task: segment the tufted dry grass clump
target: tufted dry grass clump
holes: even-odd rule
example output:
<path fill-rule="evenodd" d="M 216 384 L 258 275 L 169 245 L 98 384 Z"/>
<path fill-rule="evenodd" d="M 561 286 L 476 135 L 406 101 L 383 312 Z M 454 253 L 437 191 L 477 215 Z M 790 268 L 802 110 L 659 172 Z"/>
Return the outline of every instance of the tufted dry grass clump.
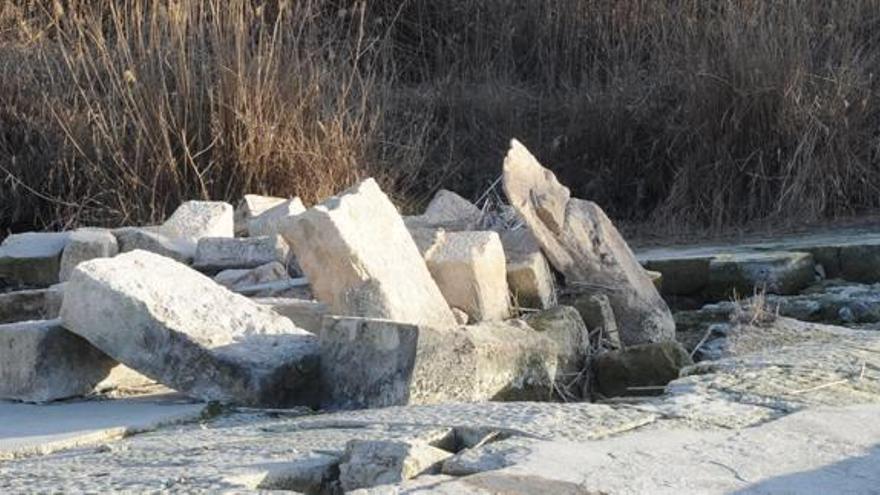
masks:
<path fill-rule="evenodd" d="M 302 196 L 310 203 L 366 175 L 375 175 L 404 207 L 418 204 L 441 186 L 475 197 L 495 179 L 509 139 L 517 136 L 579 196 L 599 202 L 614 218 L 657 225 L 717 229 L 759 221 L 796 222 L 856 214 L 880 207 L 878 72 L 880 61 L 880 0 L 818 2 L 743 0 L 462 0 L 348 1 L 336 0 L 8 0 L 0 5 L 0 229 L 155 222 L 186 198 L 234 199 L 247 192 Z"/>

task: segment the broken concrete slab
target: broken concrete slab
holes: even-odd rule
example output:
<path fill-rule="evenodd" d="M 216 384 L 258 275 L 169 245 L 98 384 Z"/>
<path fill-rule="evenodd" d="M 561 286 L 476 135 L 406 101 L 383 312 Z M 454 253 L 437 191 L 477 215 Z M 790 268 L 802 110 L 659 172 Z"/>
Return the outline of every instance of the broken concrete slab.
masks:
<path fill-rule="evenodd" d="M 238 237 L 248 235 L 248 224 L 250 219 L 288 200 L 284 198 L 251 194 L 245 194 L 234 210 L 234 234 Z"/>
<path fill-rule="evenodd" d="M 74 268 L 80 263 L 91 259 L 115 256 L 119 251 L 117 240 L 113 233 L 108 230 L 100 229 L 81 229 L 70 233 L 68 242 L 61 257 L 59 279 L 62 282 L 66 281 Z"/>
<path fill-rule="evenodd" d="M 96 385 L 106 378 L 118 363 L 94 347 L 84 339 L 62 328 L 60 320 L 40 320 L 0 325 L 0 399 L 10 399 L 28 402 L 45 402 L 93 393 Z"/>
<path fill-rule="evenodd" d="M 96 259 L 79 265 L 74 271 L 66 288 L 61 314 L 65 327 L 78 334 L 115 359 L 164 384 L 197 398 L 256 405 L 286 405 L 308 402 L 318 365 L 318 345 L 315 337 L 278 314 L 216 284 L 209 278 L 173 260 L 145 251 L 136 251 L 108 259 Z"/>
<path fill-rule="evenodd" d="M 319 335 L 321 330 L 324 318 L 328 313 L 329 309 L 326 304 L 311 300 L 281 297 L 259 297 L 252 300 L 259 304 L 270 308 L 277 313 L 289 319 L 298 327 Z"/>
<path fill-rule="evenodd" d="M 424 443 L 417 442 L 383 441 L 371 441 L 353 440 L 347 445 L 344 458 L 339 467 L 339 479 L 341 488 L 346 492 L 365 488 L 402 482 L 420 475 L 439 472 L 442 463 L 452 455 L 451 453 Z"/>
<path fill-rule="evenodd" d="M 53 298 L 54 293 L 52 289 L 34 289 L 12 292 L 0 293 L 0 324 L 24 321 L 53 319 L 57 317 L 57 308 Z"/>
<path fill-rule="evenodd" d="M 300 198 L 296 197 L 278 204 L 267 210 L 251 218 L 248 222 L 248 230 L 250 236 L 274 236 L 280 234 L 289 217 L 297 215 L 307 211 Z"/>
<path fill-rule="evenodd" d="M 201 271 L 212 272 L 229 269 L 249 269 L 258 267 L 268 263 L 277 262 L 286 266 L 290 256 L 290 250 L 287 244 L 279 235 L 241 238 L 208 237 L 202 238 L 198 241 L 196 252 L 193 262 L 193 267 Z"/>
<path fill-rule="evenodd" d="M 446 190 L 440 190 L 435 195 L 422 215 L 403 217 L 408 228 L 412 229 L 425 228 L 440 228 L 452 231 L 459 231 L 478 230 L 484 213 L 469 201 L 454 192 Z"/>
<path fill-rule="evenodd" d="M 756 292 L 765 292 L 777 294 L 795 294 L 815 281 L 815 264 L 811 254 L 796 252 L 758 252 L 754 253 L 724 254 L 716 256 L 710 261 L 707 294 L 714 299 L 728 298 L 735 293 L 740 296 L 751 295 Z"/>
<path fill-rule="evenodd" d="M 460 309 L 467 313 L 471 322 L 502 320 L 509 317 L 510 312 L 505 255 L 499 236 L 496 232 L 475 231 L 471 232 L 444 232 L 438 235 L 435 243 L 423 253 L 429 270 L 449 305 Z"/>
<path fill-rule="evenodd" d="M 506 195 L 540 244 L 552 265 L 565 276 L 567 285 L 574 287 L 586 287 L 608 296 L 615 311 L 622 340 L 627 345 L 674 340 L 675 333 L 674 322 L 666 304 L 622 237 L 602 210 L 592 202 L 571 198 L 568 189 L 561 185 L 551 171 L 541 166 L 525 147 L 514 139 L 504 163 L 503 183 Z"/>
<path fill-rule="evenodd" d="M 0 281 L 15 287 L 45 287 L 59 282 L 59 273 L 62 253 L 68 242 L 70 234 L 66 232 L 56 233 L 29 232 L 9 235 L 0 245 Z"/>
<path fill-rule="evenodd" d="M 237 472 L 224 477 L 224 481 L 228 482 L 237 488 L 241 487 L 247 490 L 282 490 L 308 494 L 319 494 L 331 492 L 338 484 L 340 458 L 335 455 L 311 452 L 290 461 L 266 462 L 249 466 L 242 472 Z"/>
<path fill-rule="evenodd" d="M 593 367 L 599 392 L 606 397 L 645 395 L 657 395 L 663 392 L 665 385 L 678 378 L 681 369 L 694 363 L 681 345 L 676 342 L 663 342 L 630 346 L 622 350 L 605 352 L 598 355 L 593 362 Z"/>
<path fill-rule="evenodd" d="M 191 263 L 194 255 L 194 245 L 176 238 L 170 237 L 165 234 L 157 227 L 124 227 L 111 231 L 117 240 L 119 252 L 124 253 L 139 250 L 148 251 L 184 263 Z"/>
<path fill-rule="evenodd" d="M 45 455 L 56 451 L 101 444 L 126 437 L 131 434 L 153 430 L 163 425 L 168 425 L 198 419 L 205 406 L 185 399 L 177 394 L 163 394 L 112 400 L 89 400 L 38 405 L 0 402 L 0 417 L 5 418 L 0 423 L 0 461 L 36 455 Z"/>
<path fill-rule="evenodd" d="M 435 329 L 431 327 L 382 320 L 347 317 L 327 317 L 320 335 L 322 354 L 322 377 L 329 396 L 328 405 L 341 408 L 376 407 L 405 404 L 426 404 L 452 401 L 513 400 L 522 398 L 547 399 L 552 395 L 559 351 L 555 343 L 521 322 L 487 323 L 460 328 Z"/>
<path fill-rule="evenodd" d="M 229 203 L 218 201 L 187 201 L 179 206 L 175 211 L 163 224 L 161 228 L 162 232 L 169 237 L 178 239 L 192 246 L 193 252 L 199 239 L 206 237 L 234 237 L 234 209 Z"/>
<path fill-rule="evenodd" d="M 316 298 L 329 306 L 334 314 L 388 319 L 408 323 L 436 325 L 442 327 L 455 326 L 455 319 L 395 207 L 371 178 L 299 215 L 289 217 L 282 234 L 290 244 L 303 271 L 310 281 Z"/>

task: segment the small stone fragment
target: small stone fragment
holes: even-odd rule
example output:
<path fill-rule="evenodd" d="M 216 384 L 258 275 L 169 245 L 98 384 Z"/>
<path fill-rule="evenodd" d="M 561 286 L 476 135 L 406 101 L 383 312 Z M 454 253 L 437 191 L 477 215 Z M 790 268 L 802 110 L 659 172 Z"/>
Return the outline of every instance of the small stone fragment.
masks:
<path fill-rule="evenodd" d="M 604 344 L 613 349 L 617 349 L 621 348 L 621 343 L 616 320 L 613 309 L 607 296 L 603 294 L 584 293 L 576 296 L 572 304 L 581 316 L 587 327 L 592 331 L 598 331 L 598 336 L 604 340 Z"/>
<path fill-rule="evenodd" d="M 347 444 L 343 462 L 339 465 L 341 487 L 346 492 L 357 489 L 402 482 L 420 475 L 438 472 L 443 462 L 453 454 L 424 443 L 415 442 L 353 440 Z"/>
<path fill-rule="evenodd" d="M 159 227 L 125 227 L 111 231 L 117 240 L 120 253 L 130 252 L 136 250 L 142 250 L 154 253 L 186 264 L 191 263 L 194 253 L 193 246 L 178 239 L 169 237 L 163 233 Z"/>
<path fill-rule="evenodd" d="M 287 201 L 287 199 L 278 197 L 265 196 L 254 194 L 245 194 L 234 210 L 234 232 L 237 237 L 248 235 L 248 225 L 251 218 L 255 217 L 276 206 Z"/>
<path fill-rule="evenodd" d="M 452 231 L 477 230 L 483 215 L 481 210 L 464 198 L 453 192 L 446 190 L 440 190 L 436 194 L 422 215 L 405 217 L 405 223 L 410 229 L 417 228 L 441 228 Z"/>
<path fill-rule="evenodd" d="M 162 230 L 166 235 L 180 239 L 190 243 L 194 246 L 202 237 L 234 237 L 234 209 L 229 203 L 217 201 L 187 201 L 178 207 L 162 226 Z"/>
<path fill-rule="evenodd" d="M 288 218 L 305 212 L 306 210 L 300 198 L 296 197 L 278 204 L 254 217 L 249 220 L 248 225 L 249 236 L 272 236 L 279 235 Z"/>
<path fill-rule="evenodd" d="M 66 281 L 74 268 L 80 263 L 91 259 L 115 256 L 119 251 L 116 237 L 109 231 L 101 229 L 82 229 L 70 233 L 69 240 L 62 254 L 59 277 L 60 282 Z"/>

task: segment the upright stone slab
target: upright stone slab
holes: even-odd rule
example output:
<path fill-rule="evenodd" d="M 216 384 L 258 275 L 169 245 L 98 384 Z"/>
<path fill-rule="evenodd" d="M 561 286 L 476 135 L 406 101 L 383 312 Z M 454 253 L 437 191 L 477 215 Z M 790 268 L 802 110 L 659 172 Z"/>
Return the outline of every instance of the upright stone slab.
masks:
<path fill-rule="evenodd" d="M 470 321 L 475 322 L 506 319 L 509 315 L 509 298 L 506 269 L 505 256 L 498 234 L 494 232 L 442 232 L 435 243 L 425 251 L 424 256 L 429 270 L 449 305 L 461 309 L 468 314 Z"/>
<path fill-rule="evenodd" d="M 370 408 L 396 405 L 495 400 L 546 400 L 552 395 L 559 350 L 556 343 L 519 321 L 489 322 L 471 326 L 439 329 L 428 326 L 408 324 L 382 320 L 327 316 L 320 335 L 322 355 L 322 379 L 328 395 L 326 405 L 330 407 L 353 408 Z"/>
<path fill-rule="evenodd" d="M 280 234 L 289 217 L 301 214 L 306 210 L 300 198 L 296 197 L 274 206 L 249 220 L 248 226 L 249 236 L 272 236 Z"/>
<path fill-rule="evenodd" d="M 14 286 L 45 287 L 59 282 L 59 273 L 62 253 L 69 240 L 69 233 L 45 233 L 29 232 L 10 235 L 0 245 L 0 280 Z"/>
<path fill-rule="evenodd" d="M 289 217 L 282 234 L 290 244 L 303 271 L 310 281 L 316 298 L 328 305 L 334 314 L 389 319 L 402 322 L 450 327 L 455 325 L 455 319 L 395 207 L 371 178 L 299 215 Z"/>
<path fill-rule="evenodd" d="M 503 183 L 507 197 L 534 235 L 553 266 L 564 275 L 568 285 L 588 288 L 607 294 L 617 316 L 623 342 L 628 345 L 675 340 L 675 326 L 669 309 L 625 242 L 603 211 L 592 202 L 571 198 L 568 189 L 561 185 L 551 171 L 543 168 L 524 146 L 514 139 L 504 163 Z"/>
<path fill-rule="evenodd" d="M 98 259 L 80 264 L 73 272 L 66 288 L 61 314 L 65 327 L 78 334 L 115 359 L 164 384 L 200 399 L 268 406 L 281 406 L 308 402 L 318 365 L 318 346 L 315 337 L 276 313 L 217 285 L 209 278 L 173 260 L 143 251 L 136 251 L 108 259 Z"/>
<path fill-rule="evenodd" d="M 66 281 L 74 268 L 80 263 L 91 259 L 115 256 L 119 251 L 116 237 L 110 231 L 101 229 L 81 229 L 71 233 L 67 244 L 62 254 L 59 278 L 62 282 Z"/>
<path fill-rule="evenodd" d="M 58 320 L 40 320 L 0 325 L 0 399 L 9 399 L 30 402 L 44 402 L 85 395 L 94 391 L 96 385 L 107 377 L 118 363 L 80 337 L 64 329 Z"/>
<path fill-rule="evenodd" d="M 198 240 L 204 237 L 234 237 L 234 209 L 229 203 L 217 201 L 187 201 L 178 207 L 175 211 L 165 222 L 161 227 L 161 233 L 168 237 L 186 245 L 190 256 L 194 256 Z"/>
<path fill-rule="evenodd" d="M 168 236 L 161 232 L 161 227 L 124 227 L 111 231 L 117 240 L 119 252 L 124 253 L 136 250 L 142 250 L 154 253 L 184 263 L 191 263 L 194 255 L 193 246 L 188 242 Z"/>
<path fill-rule="evenodd" d="M 265 196 L 254 194 L 245 194 L 234 210 L 234 234 L 237 236 L 244 236 L 249 234 L 249 220 L 278 205 L 287 201 L 287 199 L 278 197 Z"/>
<path fill-rule="evenodd" d="M 290 254 L 289 246 L 279 235 L 258 237 L 240 238 L 208 237 L 199 239 L 193 264 L 194 268 L 209 272 L 216 272 L 221 270 L 237 268 L 246 269 L 255 268 L 268 263 L 276 262 L 286 265 Z"/>

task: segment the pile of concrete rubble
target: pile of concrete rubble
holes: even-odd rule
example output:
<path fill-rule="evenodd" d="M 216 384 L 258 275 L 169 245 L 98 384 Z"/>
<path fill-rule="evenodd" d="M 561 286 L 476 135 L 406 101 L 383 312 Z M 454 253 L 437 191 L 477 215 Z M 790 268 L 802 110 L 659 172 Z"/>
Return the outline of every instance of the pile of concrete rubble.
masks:
<path fill-rule="evenodd" d="M 503 185 L 510 206 L 486 213 L 452 191 L 440 191 L 422 215 L 403 217 L 371 178 L 307 210 L 300 200 L 247 195 L 236 208 L 224 202 L 190 201 L 181 205 L 162 225 L 114 229 L 85 228 L 59 233 L 25 233 L 8 236 L 0 248 L 0 278 L 15 291 L 0 293 L 0 398 L 44 402 L 117 389 L 133 390 L 156 382 L 200 400 L 268 407 L 319 406 L 326 408 L 355 408 L 456 401 L 586 399 L 602 393 L 624 394 L 629 386 L 663 386 L 688 359 L 675 344 L 674 320 L 652 281 L 602 210 L 596 204 L 575 198 L 515 140 L 504 162 Z M 655 355 L 671 369 L 655 383 L 628 384 L 608 357 L 625 352 Z M 499 214 L 516 221 L 497 222 Z"/>

